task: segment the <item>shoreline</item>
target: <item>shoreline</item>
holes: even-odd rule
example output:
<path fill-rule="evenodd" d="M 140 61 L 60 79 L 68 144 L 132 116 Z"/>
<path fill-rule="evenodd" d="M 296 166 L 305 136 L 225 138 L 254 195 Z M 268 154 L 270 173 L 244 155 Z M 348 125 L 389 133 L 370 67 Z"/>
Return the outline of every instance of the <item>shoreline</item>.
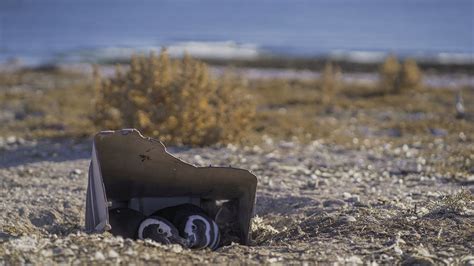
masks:
<path fill-rule="evenodd" d="M 202 61 L 212 66 L 221 67 L 249 68 L 262 69 L 284 69 L 318 71 L 322 71 L 327 63 L 330 62 L 337 66 L 344 72 L 352 73 L 367 72 L 376 72 L 387 56 L 392 55 L 391 53 L 381 53 L 375 56 L 368 52 L 367 55 L 357 57 L 350 54 L 330 54 L 311 56 L 298 56 L 266 54 L 261 54 L 250 57 L 218 57 L 190 54 L 194 58 Z M 126 52 L 122 55 L 108 56 L 102 56 L 98 55 L 90 57 L 84 57 L 78 56 L 71 59 L 65 58 L 54 59 L 43 61 L 35 61 L 29 62 L 26 58 L 16 57 L 0 61 L 0 71 L 10 68 L 52 68 L 65 65 L 96 64 L 103 65 L 128 64 L 132 55 L 137 54 L 147 54 L 151 52 L 160 53 L 158 49 L 130 51 Z M 462 59 L 456 59 L 455 54 L 451 55 L 454 58 L 444 58 L 440 56 L 413 56 L 394 54 L 400 62 L 406 59 L 414 59 L 423 72 L 433 74 L 461 74 L 474 75 L 474 53 L 469 56 L 464 55 Z M 184 51 L 180 53 L 174 52 L 170 53 L 170 58 L 182 58 Z"/>
<path fill-rule="evenodd" d="M 247 67 L 243 66 L 239 67 L 226 65 L 210 65 L 210 70 L 213 75 L 220 76 L 228 72 L 230 72 L 245 79 L 252 80 L 284 79 L 289 80 L 298 80 L 309 81 L 319 79 L 322 71 L 307 69 L 280 68 L 270 67 Z M 474 74 L 464 73 L 440 73 L 423 71 L 423 82 L 427 87 L 434 88 L 450 88 L 454 89 L 466 87 L 470 88 L 474 88 Z M 370 85 L 375 84 L 378 80 L 378 74 L 376 70 L 371 71 L 342 71 L 341 80 L 344 83 L 351 84 Z M 33 68 L 35 70 L 52 71 L 56 70 L 87 75 L 92 75 L 92 64 L 84 63 L 77 63 L 75 64 L 69 64 L 47 65 Z M 112 77 L 115 72 L 115 65 L 109 64 L 100 64 L 101 74 L 106 77 Z M 6 69 L 0 66 L 0 72 L 9 71 L 20 71 L 23 69 L 32 69 L 23 67 Z M 122 69 L 126 69 L 128 65 L 120 64 Z"/>

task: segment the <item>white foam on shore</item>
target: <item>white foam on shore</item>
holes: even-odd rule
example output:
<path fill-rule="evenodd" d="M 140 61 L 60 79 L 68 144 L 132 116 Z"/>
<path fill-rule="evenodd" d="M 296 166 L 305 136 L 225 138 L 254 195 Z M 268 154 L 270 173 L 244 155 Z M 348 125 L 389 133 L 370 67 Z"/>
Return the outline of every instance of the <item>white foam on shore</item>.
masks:
<path fill-rule="evenodd" d="M 358 63 L 377 63 L 383 61 L 387 54 L 386 52 L 364 51 L 350 51 L 334 50 L 336 51 L 331 51 L 328 56 L 332 59 L 339 60 L 345 60 Z"/>
<path fill-rule="evenodd" d="M 259 53 L 258 46 L 251 44 L 240 44 L 231 41 L 223 42 L 199 42 L 193 41 L 191 42 L 181 42 L 168 45 L 165 46 L 172 57 L 181 57 L 186 53 L 187 53 L 196 58 L 217 59 L 252 59 L 258 57 Z M 126 60 L 130 58 L 133 54 L 141 53 L 158 52 L 162 49 L 162 46 L 140 46 L 136 47 L 111 47 L 83 50 L 67 53 L 57 57 L 56 60 L 60 62 L 90 62 L 103 61 Z"/>
<path fill-rule="evenodd" d="M 421 62 L 430 62 L 442 64 L 456 64 L 465 65 L 474 64 L 474 53 L 460 53 L 443 52 L 439 53 L 430 54 L 424 53 L 417 53 L 402 55 L 401 59 L 410 57 Z M 368 51 L 352 51 L 337 50 L 329 52 L 328 57 L 335 60 L 344 60 L 357 63 L 379 63 L 383 61 L 390 53 L 386 52 Z M 396 52 L 393 54 L 397 56 Z"/>
<path fill-rule="evenodd" d="M 201 58 L 222 59 L 252 59 L 258 57 L 259 53 L 258 47 L 253 44 L 238 44 L 231 41 L 225 42 L 186 42 L 178 43 L 168 46 L 168 51 L 171 56 L 179 57 L 184 55 L 185 52 L 195 57 Z"/>
<path fill-rule="evenodd" d="M 438 62 L 442 64 L 474 64 L 474 53 L 440 53 L 435 57 L 437 61 Z"/>

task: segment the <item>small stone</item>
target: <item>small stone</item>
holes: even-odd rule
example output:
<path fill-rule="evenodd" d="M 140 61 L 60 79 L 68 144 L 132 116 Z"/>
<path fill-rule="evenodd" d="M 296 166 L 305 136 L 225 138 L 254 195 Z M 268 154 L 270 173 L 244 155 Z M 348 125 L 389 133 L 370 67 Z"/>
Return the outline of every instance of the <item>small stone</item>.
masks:
<path fill-rule="evenodd" d="M 40 252 L 41 256 L 45 257 L 49 257 L 53 256 L 53 251 L 50 249 L 46 249 L 44 250 L 43 250 Z"/>
<path fill-rule="evenodd" d="M 267 261 L 267 262 L 271 263 L 275 263 L 282 260 L 282 258 L 280 257 L 270 257 L 272 258 L 268 258 Z"/>
<path fill-rule="evenodd" d="M 328 185 L 328 181 L 324 180 L 319 180 L 317 185 L 320 187 L 323 186 L 327 186 Z"/>
<path fill-rule="evenodd" d="M 128 248 L 123 254 L 130 256 L 132 256 L 136 254 L 135 250 L 134 252 L 132 248 Z"/>
<path fill-rule="evenodd" d="M 361 258 L 357 256 L 353 255 L 355 256 L 352 256 L 346 259 L 346 262 L 350 264 L 361 265 L 363 264 L 363 262 Z"/>
<path fill-rule="evenodd" d="M 124 241 L 124 245 L 128 246 L 132 246 L 134 243 L 134 241 L 128 238 L 127 237 Z"/>
<path fill-rule="evenodd" d="M 83 173 L 82 170 L 78 169 L 75 169 L 71 172 L 76 175 L 81 175 Z"/>
<path fill-rule="evenodd" d="M 345 202 L 341 200 L 335 199 L 331 199 L 323 201 L 323 206 L 326 207 L 341 207 L 345 205 Z"/>
<path fill-rule="evenodd" d="M 363 202 L 357 201 L 359 202 L 355 202 L 353 206 L 356 207 L 362 207 L 366 208 L 371 206 L 370 205 L 364 202 Z"/>
<path fill-rule="evenodd" d="M 474 266 L 474 256 L 470 255 L 463 257 L 461 261 L 464 264 L 462 265 L 470 266 Z"/>
<path fill-rule="evenodd" d="M 18 212 L 21 217 L 22 216 L 26 216 L 26 212 L 25 208 L 21 207 L 18 209 Z"/>
<path fill-rule="evenodd" d="M 312 180 L 308 180 L 310 181 L 307 181 L 307 187 L 310 189 L 315 189 L 316 187 L 316 182 Z"/>
<path fill-rule="evenodd" d="M 291 149 L 295 148 L 296 144 L 295 146 L 295 143 L 291 142 L 282 141 L 279 143 L 279 147 L 285 149 Z"/>
<path fill-rule="evenodd" d="M 354 203 L 360 202 L 360 197 L 358 195 L 354 195 L 346 199 L 347 202 Z"/>
<path fill-rule="evenodd" d="M 6 143 L 9 145 L 15 144 L 17 142 L 17 138 L 14 136 L 8 136 L 6 139 Z"/>
<path fill-rule="evenodd" d="M 172 245 L 171 250 L 173 252 L 177 253 L 181 253 L 183 250 L 182 246 L 178 245 Z"/>
<path fill-rule="evenodd" d="M 343 224 L 355 222 L 357 221 L 355 217 L 350 215 L 342 215 L 344 216 L 340 216 L 338 220 L 339 220 L 340 223 L 345 223 Z"/>
<path fill-rule="evenodd" d="M 104 260 L 106 259 L 103 253 L 99 251 L 97 251 L 94 256 L 95 260 Z"/>
<path fill-rule="evenodd" d="M 118 258 L 119 256 L 119 255 L 115 250 L 111 249 L 112 250 L 109 250 L 107 255 L 109 259 L 110 258 Z"/>

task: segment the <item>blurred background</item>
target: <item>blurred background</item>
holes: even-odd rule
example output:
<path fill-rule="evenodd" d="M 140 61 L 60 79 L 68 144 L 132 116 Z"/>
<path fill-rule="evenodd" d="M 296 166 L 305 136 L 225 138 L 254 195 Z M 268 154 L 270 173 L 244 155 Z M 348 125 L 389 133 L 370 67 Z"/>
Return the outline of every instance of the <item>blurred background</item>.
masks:
<path fill-rule="evenodd" d="M 14 136 L 24 138 L 62 137 L 66 136 L 83 137 L 104 128 L 135 127 L 171 143 L 205 145 L 218 142 L 253 142 L 265 135 L 286 139 L 329 139 L 338 143 L 359 143 L 356 139 L 377 137 L 389 139 L 435 137 L 472 133 L 471 109 L 474 63 L 473 4 L 472 0 L 409 0 L 261 1 L 138 1 L 2 0 L 0 6 L 1 113 L 2 137 Z M 223 123 L 235 124 L 235 128 L 225 129 Z M 246 110 L 236 111 L 233 106 L 245 106 Z M 191 111 L 184 108 L 195 104 Z"/>
<path fill-rule="evenodd" d="M 112 1 L 106 0 L 92 1 L 48 0 L 43 1 L 5 0 L 1 4 L 1 61 L 16 57 L 30 64 L 101 61 L 127 59 L 134 52 L 156 50 L 164 46 L 168 47 L 170 55 L 179 56 L 185 51 L 196 57 L 223 59 L 252 59 L 263 56 L 308 57 L 324 57 L 362 62 L 378 62 L 389 53 L 413 57 L 420 60 L 444 63 L 471 63 L 473 50 L 473 3 L 469 0 L 392 0 L 378 1 L 374 0 L 298 1 L 279 0 L 273 1 L 219 1 L 215 0 L 193 1 L 134 1 L 124 0 Z"/>

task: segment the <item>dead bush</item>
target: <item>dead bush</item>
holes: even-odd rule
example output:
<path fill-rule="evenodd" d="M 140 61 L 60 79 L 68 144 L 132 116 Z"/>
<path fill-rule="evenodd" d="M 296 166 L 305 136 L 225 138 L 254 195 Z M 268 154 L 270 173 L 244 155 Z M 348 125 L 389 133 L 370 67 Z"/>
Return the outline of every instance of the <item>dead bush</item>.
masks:
<path fill-rule="evenodd" d="M 415 60 L 411 59 L 406 59 L 408 60 L 405 60 L 401 69 L 400 76 L 400 90 L 406 90 L 404 91 L 412 90 L 416 90 L 421 88 L 422 86 L 422 73 L 417 64 Z"/>
<path fill-rule="evenodd" d="M 333 102 L 335 96 L 339 89 L 340 85 L 340 69 L 333 67 L 333 64 L 329 62 L 325 66 L 320 79 L 320 83 L 322 94 L 321 100 L 323 104 L 329 104 Z"/>
<path fill-rule="evenodd" d="M 114 129 L 129 127 L 137 128 L 147 135 L 156 137 L 168 143 L 192 145 L 206 145 L 218 142 L 229 142 L 236 141 L 245 134 L 250 127 L 255 108 L 252 98 L 246 94 L 241 81 L 228 75 L 217 79 L 211 77 L 206 64 L 193 59 L 187 55 L 181 60 L 171 60 L 164 49 L 158 57 L 152 53 L 148 56 L 134 56 L 131 60 L 130 69 L 125 73 L 118 67 L 115 77 L 108 79 L 101 79 L 100 75 L 96 72 L 96 114 L 93 119 L 96 125 L 101 128 Z"/>
<path fill-rule="evenodd" d="M 400 64 L 395 56 L 388 56 L 382 65 L 379 72 L 380 80 L 380 86 L 382 90 L 386 93 L 399 93 L 403 91 L 407 91 L 420 89 L 422 86 L 422 73 L 417 64 L 415 60 L 411 59 L 406 59 L 401 66 Z"/>
<path fill-rule="evenodd" d="M 399 81 L 401 65 L 400 64 L 395 56 L 391 55 L 392 56 L 387 57 L 381 66 L 379 71 L 380 85 L 381 89 L 386 93 L 397 92 L 399 88 L 400 80 Z"/>

